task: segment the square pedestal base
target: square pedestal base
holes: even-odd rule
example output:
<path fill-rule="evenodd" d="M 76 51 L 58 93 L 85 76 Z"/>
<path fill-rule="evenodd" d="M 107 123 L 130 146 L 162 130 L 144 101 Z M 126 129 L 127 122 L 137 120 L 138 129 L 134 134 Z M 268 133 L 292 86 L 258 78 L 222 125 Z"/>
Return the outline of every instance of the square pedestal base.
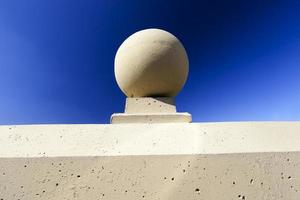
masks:
<path fill-rule="evenodd" d="M 192 119 L 191 115 L 188 113 L 157 113 L 149 114 L 151 113 L 143 114 L 134 114 L 120 113 L 116 113 L 111 116 L 111 124 L 130 123 L 189 123 L 193 120 Z"/>

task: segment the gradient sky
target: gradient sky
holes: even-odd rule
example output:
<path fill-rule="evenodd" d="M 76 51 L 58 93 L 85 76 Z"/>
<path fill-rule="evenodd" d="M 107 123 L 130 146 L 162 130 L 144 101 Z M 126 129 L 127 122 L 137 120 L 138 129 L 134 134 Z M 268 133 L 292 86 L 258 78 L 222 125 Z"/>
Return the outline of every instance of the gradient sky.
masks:
<path fill-rule="evenodd" d="M 4 0 L 0 2 L 0 124 L 36 124 L 53 123 L 57 124 L 98 123 L 108 123 L 111 114 L 115 112 L 123 112 L 125 99 L 115 82 L 113 64 L 115 54 L 120 44 L 131 34 L 145 28 L 160 28 L 171 32 L 181 40 L 188 52 L 190 63 L 190 72 L 188 80 L 184 88 L 177 98 L 177 106 L 179 111 L 191 112 L 194 121 L 243 121 L 300 120 L 300 1 L 254 0 L 243 1 L 239 0 L 208 1 L 144 0 L 88 0 L 28 0 L 24 1 Z"/>

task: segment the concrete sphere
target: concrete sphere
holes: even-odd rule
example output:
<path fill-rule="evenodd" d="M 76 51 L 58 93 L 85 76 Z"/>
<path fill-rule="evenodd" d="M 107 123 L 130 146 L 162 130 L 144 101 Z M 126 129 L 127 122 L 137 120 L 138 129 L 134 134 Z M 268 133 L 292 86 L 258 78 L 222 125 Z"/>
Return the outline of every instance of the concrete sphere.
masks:
<path fill-rule="evenodd" d="M 115 74 L 116 80 L 120 88 L 125 94 L 128 97 L 173 97 L 181 90 L 187 78 L 189 69 L 188 58 L 185 49 L 179 40 L 173 35 L 163 30 L 157 29 L 147 29 L 135 33 L 129 37 L 122 43 L 117 52 L 115 58 Z"/>

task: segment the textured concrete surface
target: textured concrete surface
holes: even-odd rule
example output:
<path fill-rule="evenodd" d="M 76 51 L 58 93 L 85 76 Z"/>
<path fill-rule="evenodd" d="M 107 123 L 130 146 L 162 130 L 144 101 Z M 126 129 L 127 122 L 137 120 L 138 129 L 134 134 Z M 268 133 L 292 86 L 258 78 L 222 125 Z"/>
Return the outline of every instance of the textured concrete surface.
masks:
<path fill-rule="evenodd" d="M 65 199 L 175 199 L 212 199 L 216 200 L 233 199 L 259 199 L 268 200 L 273 199 L 298 200 L 300 196 L 300 122 L 252 123 L 232 123 L 132 124 L 106 125 L 50 125 L 28 126 L 0 126 L 0 200 Z"/>
<path fill-rule="evenodd" d="M 300 153 L 272 153 L 204 155 L 129 156 L 111 157 L 33 158 L 0 158 L 0 199 L 7 200 L 20 199 L 24 200 L 43 199 L 80 199 L 84 200 L 89 199 L 93 200 L 104 199 L 148 199 L 155 200 L 160 199 L 165 200 L 169 199 L 178 200 L 186 199 L 221 200 L 227 199 L 246 200 L 276 200 L 280 199 L 289 200 L 300 200 Z"/>

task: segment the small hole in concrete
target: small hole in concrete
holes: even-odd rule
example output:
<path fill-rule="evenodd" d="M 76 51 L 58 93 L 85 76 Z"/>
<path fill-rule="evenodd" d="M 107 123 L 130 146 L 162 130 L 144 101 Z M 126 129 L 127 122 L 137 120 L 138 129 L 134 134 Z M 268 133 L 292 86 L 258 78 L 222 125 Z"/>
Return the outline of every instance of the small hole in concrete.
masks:
<path fill-rule="evenodd" d="M 174 177 L 172 177 L 171 180 L 174 181 Z"/>

